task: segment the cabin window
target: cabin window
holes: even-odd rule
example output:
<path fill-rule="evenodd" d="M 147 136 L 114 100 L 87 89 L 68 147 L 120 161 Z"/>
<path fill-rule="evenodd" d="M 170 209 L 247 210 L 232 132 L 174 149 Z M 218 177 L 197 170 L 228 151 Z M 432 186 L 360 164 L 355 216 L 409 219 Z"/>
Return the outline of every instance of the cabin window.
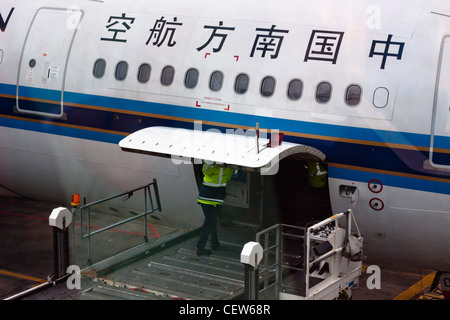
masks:
<path fill-rule="evenodd" d="M 235 86 L 235 92 L 239 94 L 243 94 L 247 91 L 249 83 L 249 76 L 246 74 L 240 74 L 236 77 Z"/>
<path fill-rule="evenodd" d="M 223 82 L 223 73 L 219 71 L 214 71 L 216 72 L 213 72 L 210 78 L 210 82 L 209 86 L 211 90 L 215 91 L 219 91 L 221 89 Z"/>
<path fill-rule="evenodd" d="M 199 71 L 196 69 L 194 68 L 190 68 L 192 69 L 187 70 L 185 78 L 185 85 L 186 87 L 191 89 L 195 87 L 197 85 L 199 76 Z"/>
<path fill-rule="evenodd" d="M 115 76 L 116 79 L 121 81 L 125 79 L 127 75 L 128 69 L 128 63 L 124 61 L 120 61 L 117 65 L 116 67 Z"/>
<path fill-rule="evenodd" d="M 95 78 L 102 78 L 104 75 L 106 67 L 106 61 L 103 59 L 99 59 L 95 61 L 94 65 L 93 74 Z"/>
<path fill-rule="evenodd" d="M 269 97 L 273 95 L 275 88 L 275 80 L 273 77 L 269 76 L 268 76 L 264 78 L 261 83 L 261 88 L 260 92 L 262 96 L 267 97 Z"/>
<path fill-rule="evenodd" d="M 145 83 L 149 81 L 151 72 L 151 66 L 148 64 L 144 63 L 139 67 L 138 74 L 138 81 L 141 83 Z"/>
<path fill-rule="evenodd" d="M 378 108 L 383 108 L 387 106 L 389 99 L 389 92 L 387 88 L 382 87 L 378 87 L 374 92 L 373 101 L 374 106 Z"/>
<path fill-rule="evenodd" d="M 301 80 L 295 79 L 289 83 L 288 92 L 288 98 L 292 100 L 299 100 L 302 94 L 303 84 Z"/>
<path fill-rule="evenodd" d="M 175 71 L 173 67 L 169 66 L 167 66 L 163 68 L 161 76 L 161 83 L 166 86 L 171 85 L 174 79 L 174 75 Z"/>
<path fill-rule="evenodd" d="M 326 103 L 330 100 L 332 88 L 330 83 L 326 82 L 322 82 L 318 84 L 316 92 L 316 100 L 321 103 Z"/>
<path fill-rule="evenodd" d="M 346 104 L 350 106 L 356 106 L 360 103 L 361 99 L 361 95 L 362 91 L 361 87 L 357 85 L 351 85 L 347 88 L 346 92 L 345 99 Z"/>

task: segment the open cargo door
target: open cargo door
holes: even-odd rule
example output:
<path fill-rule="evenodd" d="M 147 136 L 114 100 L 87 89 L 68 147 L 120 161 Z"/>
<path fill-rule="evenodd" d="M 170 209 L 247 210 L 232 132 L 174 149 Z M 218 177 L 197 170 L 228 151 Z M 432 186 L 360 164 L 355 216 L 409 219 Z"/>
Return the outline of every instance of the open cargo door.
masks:
<path fill-rule="evenodd" d="M 322 152 L 310 146 L 281 141 L 282 137 L 277 130 L 272 130 L 270 139 L 259 137 L 256 131 L 248 130 L 246 134 L 226 133 L 214 130 L 206 131 L 157 126 L 143 129 L 131 134 L 118 143 L 124 151 L 140 152 L 171 157 L 176 165 L 186 161 L 197 163 L 203 161 L 231 166 L 242 169 L 252 170 L 260 170 L 261 174 L 275 174 L 280 160 L 291 155 L 304 153 L 315 158 L 319 161 L 323 161 L 326 157 Z"/>

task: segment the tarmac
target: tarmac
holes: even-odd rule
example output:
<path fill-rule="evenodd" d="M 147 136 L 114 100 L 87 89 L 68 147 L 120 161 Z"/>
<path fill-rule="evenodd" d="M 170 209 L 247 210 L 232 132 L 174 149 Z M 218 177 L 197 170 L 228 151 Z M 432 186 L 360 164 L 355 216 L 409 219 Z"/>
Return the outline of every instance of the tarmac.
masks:
<path fill-rule="evenodd" d="M 0 196 L 0 299 L 6 299 L 19 293 L 47 282 L 48 276 L 54 272 L 54 256 L 53 229 L 49 225 L 48 219 L 52 210 L 60 205 L 13 196 Z M 374 261 L 364 261 L 363 270 L 358 287 L 352 290 L 352 299 L 365 301 L 394 300 L 444 300 L 439 287 L 433 292 L 429 291 L 434 275 L 434 270 L 408 270 L 389 266 L 379 265 Z M 151 224 L 149 242 L 159 245 L 179 232 L 163 225 Z M 132 225 L 131 229 L 116 229 L 111 232 L 128 238 L 127 242 L 142 243 L 142 231 L 134 230 Z M 381 275 L 379 288 L 373 288 L 370 271 L 374 266 L 378 267 Z M 73 250 L 85 252 L 86 250 L 72 247 L 71 258 L 77 263 L 87 260 L 84 254 Z M 107 246 L 116 250 L 127 251 L 127 246 L 122 244 L 127 241 L 120 240 L 116 243 L 112 242 L 109 236 Z M 38 300 L 52 299 L 56 300 L 63 299 L 71 294 L 65 287 L 64 296 L 41 295 Z M 139 300 L 145 296 L 135 290 L 134 297 Z M 184 256 L 189 255 L 189 249 L 182 249 Z M 111 299 L 120 299 L 122 293 L 111 297 Z M 99 260 L 103 258 L 101 254 L 97 253 L 95 259 Z M 218 287 L 217 281 L 210 281 L 214 286 Z M 181 251 L 177 249 L 173 259 Z M 196 295 L 201 298 L 202 293 L 198 291 Z M 230 265 L 237 267 L 231 260 Z M 235 247 L 236 252 L 240 249 Z M 223 265 L 223 261 L 218 263 Z M 122 288 L 117 291 L 125 290 Z"/>

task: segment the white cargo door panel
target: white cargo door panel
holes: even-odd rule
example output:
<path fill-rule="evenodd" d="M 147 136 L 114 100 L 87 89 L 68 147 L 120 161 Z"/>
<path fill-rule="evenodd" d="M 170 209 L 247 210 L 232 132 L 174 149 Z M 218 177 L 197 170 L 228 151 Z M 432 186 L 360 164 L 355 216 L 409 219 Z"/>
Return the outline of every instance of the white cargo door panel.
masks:
<path fill-rule="evenodd" d="M 182 161 L 193 161 L 196 159 L 223 164 L 255 169 L 272 167 L 280 160 L 290 155 L 301 153 L 305 153 L 313 156 L 322 162 L 325 158 L 325 155 L 317 149 L 304 145 L 286 142 L 278 143 L 271 148 L 269 144 L 269 139 L 257 138 L 254 136 L 226 133 L 215 131 L 205 131 L 166 127 L 150 127 L 138 131 L 128 136 L 119 142 L 120 147 L 126 151 L 144 152 L 152 154 L 171 156 L 175 163 L 179 164 Z"/>

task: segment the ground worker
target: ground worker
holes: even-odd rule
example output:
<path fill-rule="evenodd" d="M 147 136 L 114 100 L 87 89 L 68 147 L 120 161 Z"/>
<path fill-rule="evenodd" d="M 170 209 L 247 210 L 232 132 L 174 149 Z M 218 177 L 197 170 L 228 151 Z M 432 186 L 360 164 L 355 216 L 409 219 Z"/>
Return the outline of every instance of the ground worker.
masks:
<path fill-rule="evenodd" d="M 198 198 L 198 202 L 202 207 L 205 218 L 202 226 L 197 244 L 197 255 L 199 256 L 211 254 L 211 251 L 205 248 L 207 242 L 209 237 L 211 242 L 211 250 L 217 250 L 220 246 L 217 233 L 217 213 L 219 205 L 223 205 L 226 193 L 226 186 L 233 174 L 233 169 L 212 164 L 204 164 L 203 166 L 202 171 L 204 175 Z"/>
<path fill-rule="evenodd" d="M 319 188 L 324 187 L 327 181 L 327 171 L 321 166 L 319 162 L 315 161 L 308 161 L 307 164 L 306 168 L 308 169 L 308 180 L 310 185 L 315 188 Z"/>

